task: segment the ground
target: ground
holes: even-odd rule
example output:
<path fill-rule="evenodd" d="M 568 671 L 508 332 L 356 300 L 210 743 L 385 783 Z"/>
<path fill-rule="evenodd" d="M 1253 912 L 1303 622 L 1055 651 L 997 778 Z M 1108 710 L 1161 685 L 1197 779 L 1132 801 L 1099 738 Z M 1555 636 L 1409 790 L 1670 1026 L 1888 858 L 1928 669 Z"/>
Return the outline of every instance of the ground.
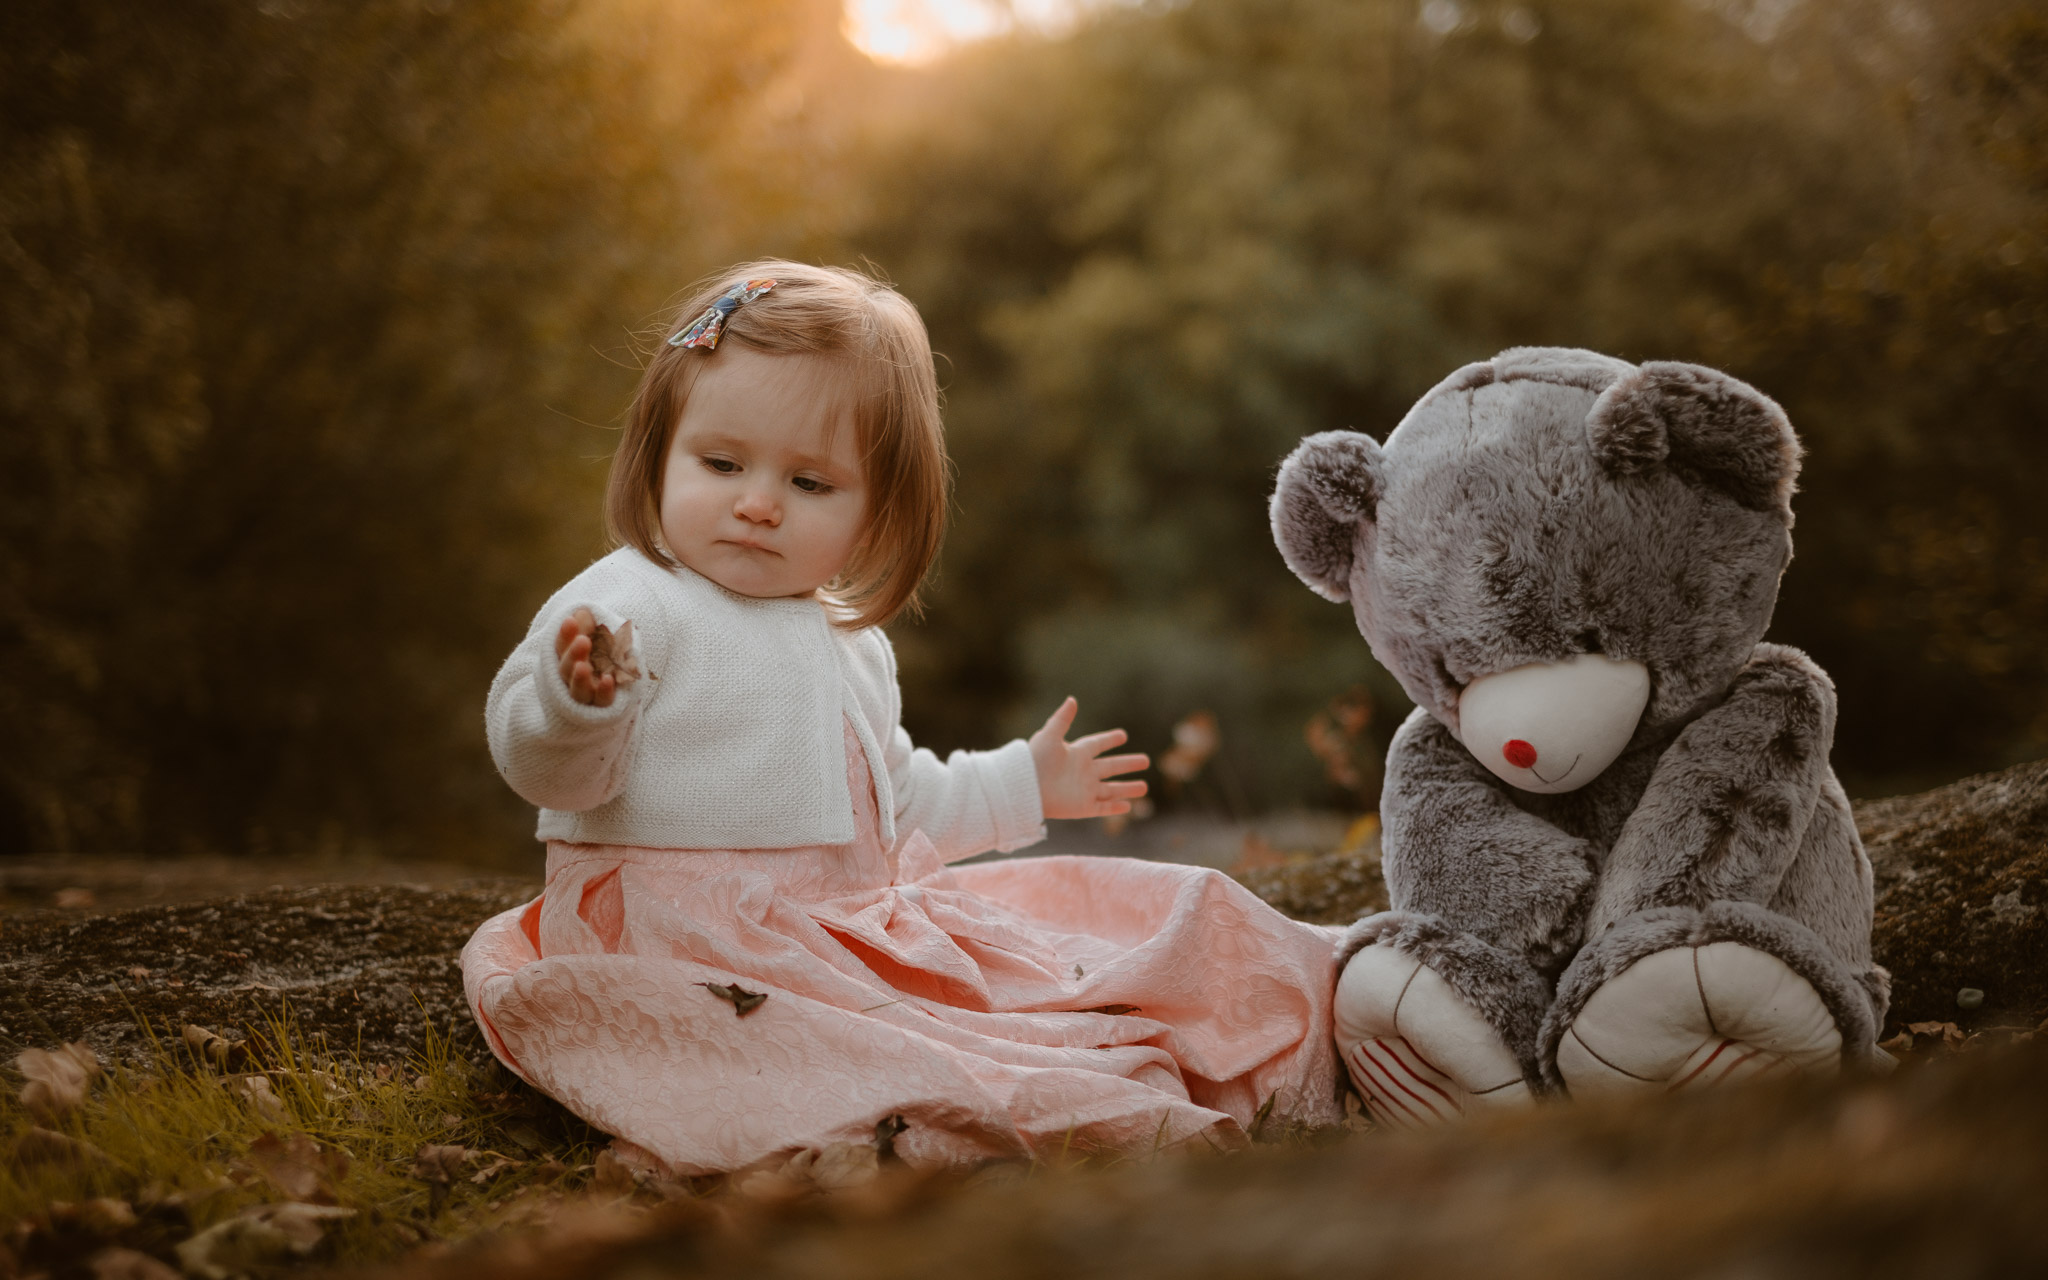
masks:
<path fill-rule="evenodd" d="M 1887 1044 L 1907 1065 L 1892 1077 L 1624 1107 L 1548 1107 L 1502 1122 L 1408 1139 L 1362 1129 L 1273 1135 L 1248 1154 L 922 1177 L 876 1163 L 880 1147 L 836 1155 L 841 1164 L 682 1184 L 635 1176 L 591 1133 L 490 1063 L 463 1008 L 454 956 L 478 920 L 529 897 L 536 885 L 427 868 L 438 883 L 249 886 L 249 868 L 218 867 L 185 880 L 159 867 L 153 886 L 99 865 L 16 864 L 0 886 L 19 908 L 0 916 L 0 1054 L 82 1039 L 110 1064 L 138 1064 L 61 1119 L 0 1107 L 13 1160 L 1 1170 L 1 1205 L 0 1274 L 82 1275 L 269 1274 L 302 1261 L 283 1241 L 254 1261 L 182 1259 L 180 1244 L 292 1204 L 356 1206 L 344 1225 L 310 1231 L 306 1257 L 367 1264 L 389 1259 L 421 1278 L 749 1274 L 1214 1276 L 1362 1274 L 1642 1276 L 2012 1275 L 2048 1268 L 2048 1238 L 2035 1225 L 2048 1171 L 2048 976 L 2048 761 L 1856 810 L 1877 874 L 1876 954 L 1896 975 Z M 1371 823 L 1139 840 L 1136 853 L 1231 858 L 1251 888 L 1290 914 L 1334 923 L 1385 904 Z M 257 1043 L 217 1074 L 182 1047 L 190 1023 L 238 1034 L 289 1009 L 294 1043 L 352 1064 L 326 1073 Z M 1302 832 L 1321 833 L 1325 849 L 1286 847 Z"/>

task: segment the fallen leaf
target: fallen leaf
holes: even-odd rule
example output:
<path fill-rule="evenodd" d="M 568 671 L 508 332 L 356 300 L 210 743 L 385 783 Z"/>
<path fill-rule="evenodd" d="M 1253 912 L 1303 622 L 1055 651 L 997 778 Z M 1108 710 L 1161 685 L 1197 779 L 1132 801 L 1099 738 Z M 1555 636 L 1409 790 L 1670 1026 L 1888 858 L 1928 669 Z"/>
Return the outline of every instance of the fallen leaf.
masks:
<path fill-rule="evenodd" d="M 292 1256 L 308 1256 L 319 1243 L 332 1223 L 355 1215 L 353 1209 L 290 1202 L 254 1206 L 180 1243 L 175 1250 L 185 1273 L 207 1280 L 230 1280 L 256 1269 L 283 1262 Z"/>
<path fill-rule="evenodd" d="M 288 1140 L 266 1132 L 250 1144 L 248 1161 L 272 1186 L 292 1200 L 331 1205 L 336 1201 L 335 1188 L 348 1172 L 350 1162 L 346 1154 L 332 1147 L 324 1148 L 306 1134 L 293 1134 Z"/>
<path fill-rule="evenodd" d="M 19 1096 L 25 1106 L 48 1119 L 62 1116 L 82 1105 L 92 1083 L 100 1074 L 100 1065 L 95 1055 L 81 1042 L 71 1042 L 53 1051 L 38 1049 L 23 1050 L 15 1059 L 15 1067 L 26 1079 Z"/>
<path fill-rule="evenodd" d="M 1908 1023 L 1905 1030 L 1917 1036 L 1939 1037 L 1946 1047 L 1954 1048 L 1962 1044 L 1967 1037 L 1954 1022 L 1930 1022 Z"/>
<path fill-rule="evenodd" d="M 598 623 L 592 636 L 589 660 L 595 677 L 613 674 L 616 687 L 621 690 L 628 688 L 643 674 L 634 648 L 632 622 L 628 619 L 615 634 L 603 623 Z"/>
<path fill-rule="evenodd" d="M 146 979 L 151 976 L 152 972 L 148 967 L 140 965 L 133 965 L 127 971 L 129 977 L 136 979 Z"/>
<path fill-rule="evenodd" d="M 81 1202 L 70 1208 L 69 1220 L 81 1229 L 95 1235 L 112 1236 L 135 1226 L 138 1220 L 133 1207 L 124 1200 L 107 1197 L 98 1197 Z"/>
<path fill-rule="evenodd" d="M 879 1153 L 873 1144 L 841 1142 L 828 1145 L 818 1153 L 809 1170 L 810 1179 L 824 1191 L 840 1190 L 862 1185 L 874 1180 L 879 1174 Z"/>
<path fill-rule="evenodd" d="M 419 1148 L 410 1171 L 410 1176 L 432 1184 L 446 1185 L 460 1173 L 461 1166 L 477 1153 L 468 1148 L 450 1144 L 427 1144 Z"/>
<path fill-rule="evenodd" d="M 235 1092 L 256 1109 L 275 1119 L 282 1119 L 286 1113 L 285 1103 L 274 1091 L 270 1081 L 265 1075 L 250 1074 L 232 1078 L 231 1084 Z"/>
<path fill-rule="evenodd" d="M 1173 744 L 1158 760 L 1156 768 L 1169 782 L 1179 785 L 1191 782 L 1220 747 L 1220 732 L 1216 716 L 1205 710 L 1198 710 L 1178 722 L 1173 729 Z"/>
<path fill-rule="evenodd" d="M 737 1017 L 744 1017 L 759 1008 L 768 998 L 766 993 L 745 990 L 736 984 L 729 986 L 711 983 L 698 983 L 718 997 L 733 1004 Z"/>
<path fill-rule="evenodd" d="M 93 1280 L 179 1280 L 179 1272 L 154 1257 L 128 1248 L 110 1247 L 92 1256 L 86 1264 Z"/>
<path fill-rule="evenodd" d="M 633 1170 L 609 1148 L 597 1154 L 593 1170 L 591 1187 L 600 1194 L 611 1196 L 629 1194 L 636 1188 L 637 1182 Z"/>
<path fill-rule="evenodd" d="M 419 1148 L 410 1171 L 411 1176 L 427 1183 L 429 1191 L 428 1216 L 437 1218 L 446 1203 L 451 1183 L 460 1173 L 461 1166 L 478 1153 L 459 1145 L 447 1144 L 427 1144 Z"/>
<path fill-rule="evenodd" d="M 875 1126 L 875 1144 L 879 1161 L 890 1161 L 897 1158 L 894 1148 L 895 1139 L 910 1127 L 907 1121 L 899 1114 L 892 1114 L 877 1122 Z"/>
<path fill-rule="evenodd" d="M 1120 1016 L 1138 1013 L 1142 1011 L 1141 1007 L 1129 1004 L 1113 1003 L 1079 1010 L 1085 1012 Z"/>
<path fill-rule="evenodd" d="M 484 1185 L 508 1170 L 515 1170 L 521 1167 L 521 1162 L 500 1155 L 494 1157 L 489 1163 L 470 1176 L 468 1180 L 475 1185 Z"/>
<path fill-rule="evenodd" d="M 231 1041 L 203 1026 L 188 1024 L 182 1029 L 182 1039 L 196 1058 L 222 1073 L 247 1067 L 252 1056 L 245 1041 Z"/>
<path fill-rule="evenodd" d="M 781 1203 L 798 1198 L 809 1190 L 807 1182 L 801 1178 L 791 1176 L 782 1169 L 764 1169 L 742 1174 L 733 1185 L 736 1192 L 745 1198 L 772 1203 Z"/>

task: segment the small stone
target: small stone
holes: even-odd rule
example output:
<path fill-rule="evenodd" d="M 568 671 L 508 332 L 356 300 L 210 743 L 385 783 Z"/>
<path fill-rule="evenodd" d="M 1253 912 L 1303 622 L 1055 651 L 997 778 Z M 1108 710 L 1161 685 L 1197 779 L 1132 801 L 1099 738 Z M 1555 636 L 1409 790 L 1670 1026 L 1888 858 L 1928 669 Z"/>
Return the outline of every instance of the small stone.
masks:
<path fill-rule="evenodd" d="M 1982 1006 L 1985 1000 L 1985 993 L 1981 989 L 1966 987 L 1958 991 L 1956 997 L 1956 1003 L 1959 1008 L 1966 1010 L 1973 1010 Z"/>

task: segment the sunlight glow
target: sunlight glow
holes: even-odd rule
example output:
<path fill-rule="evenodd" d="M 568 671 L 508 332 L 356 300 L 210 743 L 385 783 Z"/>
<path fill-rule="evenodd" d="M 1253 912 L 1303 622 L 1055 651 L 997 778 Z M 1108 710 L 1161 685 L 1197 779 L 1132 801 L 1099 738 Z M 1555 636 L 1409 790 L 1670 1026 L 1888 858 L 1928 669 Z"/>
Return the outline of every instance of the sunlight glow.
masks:
<path fill-rule="evenodd" d="M 875 62 L 917 66 L 936 60 L 961 45 L 1007 33 L 1017 27 L 1051 35 L 1071 28 L 1089 8 L 1097 7 L 1102 0 L 845 0 L 844 28 L 848 39 Z"/>

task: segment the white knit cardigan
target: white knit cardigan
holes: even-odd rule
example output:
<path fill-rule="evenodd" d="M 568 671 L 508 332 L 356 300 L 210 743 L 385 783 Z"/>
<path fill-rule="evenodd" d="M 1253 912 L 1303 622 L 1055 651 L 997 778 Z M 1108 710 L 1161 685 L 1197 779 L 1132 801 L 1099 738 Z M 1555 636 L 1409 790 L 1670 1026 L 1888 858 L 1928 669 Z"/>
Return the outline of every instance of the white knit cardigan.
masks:
<path fill-rule="evenodd" d="M 948 861 L 992 849 L 1011 850 L 1044 838 L 1036 769 L 1023 740 L 989 752 L 954 752 L 945 763 L 913 745 L 901 726 L 894 653 L 882 630 L 834 628 L 817 599 L 756 599 L 729 592 L 686 568 L 667 568 L 626 547 L 592 564 L 550 598 L 492 683 L 485 713 L 493 760 L 515 792 L 541 808 L 537 835 L 544 840 L 681 849 L 771 849 L 847 843 L 855 836 L 843 726 L 851 723 L 873 776 L 885 844 L 922 829 Z M 561 677 L 553 643 L 561 622 L 580 605 L 615 632 L 629 619 L 643 676 L 602 709 L 573 701 Z"/>

